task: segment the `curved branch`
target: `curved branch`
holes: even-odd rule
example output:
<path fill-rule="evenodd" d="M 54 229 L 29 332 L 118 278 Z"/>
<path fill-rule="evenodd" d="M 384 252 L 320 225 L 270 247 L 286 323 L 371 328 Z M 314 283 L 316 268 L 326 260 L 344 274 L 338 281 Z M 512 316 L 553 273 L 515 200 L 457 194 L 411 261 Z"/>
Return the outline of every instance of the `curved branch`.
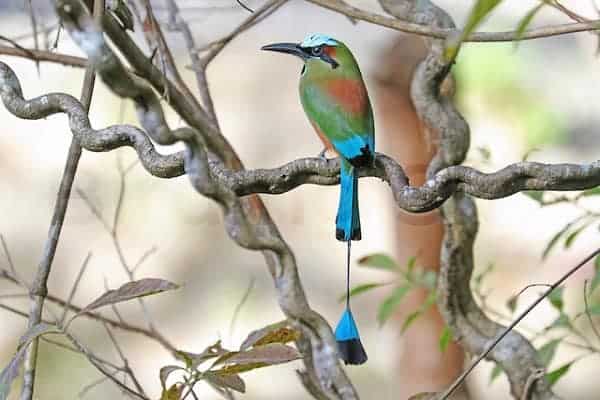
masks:
<path fill-rule="evenodd" d="M 495 173 L 495 181 L 489 179 L 490 175 L 465 170 L 456 165 L 463 162 L 469 147 L 470 139 L 469 126 L 454 106 L 451 93 L 442 93 L 441 86 L 445 79 L 453 79 L 449 74 L 451 66 L 443 57 L 444 43 L 437 39 L 428 41 L 429 53 L 414 73 L 411 94 L 417 112 L 424 123 L 438 135 L 440 146 L 428 169 L 428 179 L 434 179 L 446 171 L 454 171 L 466 179 L 464 189 L 486 198 L 493 198 L 493 194 L 509 194 L 518 187 L 527 186 L 538 188 L 542 182 L 538 178 L 542 172 L 538 163 L 518 164 Z M 477 209 L 474 200 L 462 192 L 455 192 L 441 207 L 444 229 L 440 272 L 438 280 L 438 306 L 454 337 L 472 354 L 483 353 L 491 341 L 505 331 L 504 327 L 488 318 L 475 302 L 470 287 L 470 280 L 474 265 L 473 246 L 478 229 Z M 512 331 L 489 353 L 488 358 L 498 363 L 507 374 L 513 396 L 519 399 L 528 389 L 529 379 L 533 372 L 542 368 L 535 349 L 527 339 L 517 332 Z M 454 23 L 449 15 L 429 0 L 408 0 L 401 3 L 393 0 L 379 0 L 384 10 L 399 18 L 447 29 L 454 29 Z M 531 400 L 554 399 L 554 395 L 545 379 L 539 379 L 530 394 Z M 588 167 L 563 166 L 556 166 L 569 182 L 568 188 L 575 184 L 571 179 L 575 170 L 586 175 Z M 440 397 L 446 399 L 458 385 L 454 385 Z M 549 185 L 554 185 L 556 181 L 551 173 L 543 175 L 550 180 Z"/>
<path fill-rule="evenodd" d="M 382 26 L 399 31 L 437 39 L 444 39 L 455 36 L 461 32 L 454 28 L 440 27 L 423 23 L 423 21 L 410 21 L 411 17 L 407 15 L 399 19 L 393 18 L 359 9 L 341 1 L 331 0 L 306 0 L 312 3 L 355 19 Z M 463 42 L 501 42 L 523 40 L 530 40 L 573 33 L 600 30 L 600 20 L 563 24 L 526 30 L 522 34 L 516 31 L 496 32 L 475 32 L 467 37 Z M 396 12 L 391 14 L 396 16 Z"/>
<path fill-rule="evenodd" d="M 234 170 L 242 170 L 243 166 L 232 147 L 202 109 L 196 107 L 185 97 L 171 100 L 179 107 L 178 114 L 192 126 L 184 130 L 171 131 L 165 121 L 160 103 L 153 91 L 144 80 L 128 75 L 120 61 L 106 44 L 102 35 L 78 0 L 55 0 L 56 10 L 75 42 L 83 49 L 105 83 L 119 95 L 134 100 L 142 126 L 155 141 L 166 144 L 182 141 L 186 144 L 184 166 L 191 183 L 199 193 L 216 201 L 222 206 L 226 231 L 237 244 L 245 248 L 262 251 L 275 284 L 281 309 L 295 326 L 301 329 L 303 335 L 298 346 L 303 350 L 305 364 L 317 381 L 316 385 L 326 397 L 352 400 L 359 398 L 338 360 L 337 347 L 331 329 L 323 317 L 310 308 L 301 284 L 294 255 L 282 237 L 261 200 L 256 195 L 241 199 L 230 189 L 213 178 L 209 160 L 215 160 Z M 172 83 L 156 70 L 126 33 L 121 30 L 110 17 L 104 17 L 103 25 L 116 45 L 140 75 L 146 77 L 154 87 L 167 86 L 171 92 Z"/>

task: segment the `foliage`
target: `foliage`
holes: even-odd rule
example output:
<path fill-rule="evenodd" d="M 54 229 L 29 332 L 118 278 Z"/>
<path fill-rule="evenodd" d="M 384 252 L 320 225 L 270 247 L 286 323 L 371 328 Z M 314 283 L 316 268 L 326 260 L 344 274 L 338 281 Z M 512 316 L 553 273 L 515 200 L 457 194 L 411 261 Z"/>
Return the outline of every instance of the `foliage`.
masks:
<path fill-rule="evenodd" d="M 224 349 L 220 340 L 209 346 L 199 353 L 194 353 L 183 351 L 177 351 L 176 356 L 184 365 L 166 365 L 159 370 L 159 377 L 163 389 L 161 400 L 179 400 L 187 390 L 192 391 L 197 382 L 204 381 L 212 387 L 226 399 L 232 398 L 232 391 L 245 393 L 245 383 L 239 375 L 252 370 L 289 362 L 302 358 L 300 354 L 294 347 L 285 344 L 299 339 L 300 333 L 288 326 L 287 322 L 283 321 L 251 332 L 237 351 Z M 167 379 L 175 372 L 180 372 L 179 381 L 167 386 Z M 203 364 L 212 361 L 209 367 L 202 368 Z"/>

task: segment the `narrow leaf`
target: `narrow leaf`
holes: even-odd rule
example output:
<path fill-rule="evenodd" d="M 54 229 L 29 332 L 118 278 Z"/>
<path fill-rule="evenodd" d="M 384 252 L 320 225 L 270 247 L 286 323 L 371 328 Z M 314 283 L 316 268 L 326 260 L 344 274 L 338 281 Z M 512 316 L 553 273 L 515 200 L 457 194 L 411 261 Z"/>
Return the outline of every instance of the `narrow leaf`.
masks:
<path fill-rule="evenodd" d="M 593 196 L 600 195 L 600 186 L 597 186 L 597 187 L 583 191 L 582 194 L 582 196 L 588 197 L 589 196 Z"/>
<path fill-rule="evenodd" d="M 361 266 L 379 269 L 388 270 L 394 270 L 398 269 L 398 265 L 396 263 L 391 257 L 385 254 L 381 253 L 375 253 L 361 258 L 357 261 Z"/>
<path fill-rule="evenodd" d="M 356 286 L 351 289 L 349 293 L 350 297 L 352 297 L 361 294 L 370 290 L 379 287 L 384 286 L 388 283 L 364 283 L 366 284 L 361 284 Z M 343 302 L 346 298 L 346 294 L 344 292 L 338 299 L 339 302 Z"/>
<path fill-rule="evenodd" d="M 566 225 L 553 236 L 546 246 L 542 254 L 542 260 L 546 259 L 549 253 L 561 237 L 570 229 L 573 224 L 573 222 Z"/>
<path fill-rule="evenodd" d="M 472 9 L 465 26 L 459 36 L 448 41 L 445 51 L 445 56 L 446 60 L 451 61 L 455 59 L 461 44 L 477 27 L 485 18 L 502 0 L 477 0 Z"/>
<path fill-rule="evenodd" d="M 171 290 L 177 289 L 179 286 L 171 282 L 161 279 L 148 278 L 126 283 L 116 290 L 109 290 L 87 306 L 80 314 L 89 311 L 105 306 L 122 302 Z"/>
<path fill-rule="evenodd" d="M 294 348 L 280 343 L 273 343 L 262 346 L 254 347 L 246 351 L 238 352 L 234 353 L 225 359 L 219 360 L 214 364 L 224 363 L 231 364 L 265 363 L 271 365 L 283 363 L 295 360 L 302 357 L 300 353 Z"/>
<path fill-rule="evenodd" d="M 408 327 L 422 315 L 422 311 L 420 310 L 416 310 L 408 315 L 404 321 L 400 331 L 401 335 L 402 334 L 408 329 Z"/>
<path fill-rule="evenodd" d="M 509 309 L 511 313 L 514 313 L 516 309 L 518 300 L 518 296 L 517 295 L 513 295 L 507 300 L 506 305 L 508 309 Z"/>
<path fill-rule="evenodd" d="M 543 201 L 544 191 L 522 191 L 521 193 L 526 196 L 541 204 Z"/>
<path fill-rule="evenodd" d="M 555 308 L 559 311 L 562 311 L 564 304 L 563 298 L 563 294 L 564 288 L 560 287 L 559 287 L 551 291 L 550 293 L 547 297 L 547 298 L 550 302 L 554 308 Z"/>
<path fill-rule="evenodd" d="M 516 32 L 516 39 L 515 46 L 522 39 L 523 35 L 527 28 L 530 24 L 537 13 L 546 5 L 544 2 L 540 2 L 538 5 L 529 10 L 525 16 L 521 19 L 517 27 Z"/>
<path fill-rule="evenodd" d="M 499 364 L 497 363 L 496 363 L 490 374 L 490 378 L 489 382 L 490 384 L 500 376 L 503 372 L 503 371 Z"/>
<path fill-rule="evenodd" d="M 162 390 L 161 400 L 180 400 L 181 398 L 184 386 L 182 384 L 178 383 L 173 385 L 167 390 Z"/>
<path fill-rule="evenodd" d="M 453 337 L 452 332 L 446 324 L 440 336 L 439 341 L 439 347 L 441 352 L 444 353 L 451 342 Z"/>
<path fill-rule="evenodd" d="M 162 367 L 159 372 L 159 376 L 161 384 L 163 388 L 163 390 L 166 390 L 166 382 L 170 374 L 178 370 L 185 370 L 182 367 L 174 365 L 169 365 Z"/>
<path fill-rule="evenodd" d="M 384 324 L 394 312 L 396 308 L 402 301 L 405 295 L 411 290 L 411 286 L 406 285 L 398 287 L 393 291 L 391 295 L 387 297 L 379 307 L 377 318 L 379 322 L 380 326 Z"/>
<path fill-rule="evenodd" d="M 591 222 L 590 222 L 583 225 L 569 234 L 565 240 L 564 245 L 564 249 L 569 249 L 572 244 L 576 238 L 582 231 L 588 227 Z"/>
<path fill-rule="evenodd" d="M 554 357 L 556 350 L 562 339 L 554 339 L 544 344 L 538 351 L 538 356 L 540 361 L 544 367 L 548 367 Z"/>
<path fill-rule="evenodd" d="M 285 344 L 297 340 L 301 335 L 299 331 L 288 327 L 288 321 L 282 321 L 275 324 L 272 324 L 260 329 L 254 331 L 249 334 L 240 347 L 240 351 L 245 350 L 251 347 L 264 345 L 272 343 L 280 343 Z"/>
<path fill-rule="evenodd" d="M 219 387 L 231 389 L 241 393 L 245 393 L 245 384 L 243 380 L 237 375 L 232 375 L 218 374 L 209 370 L 208 372 L 204 373 L 204 377 L 208 380 L 213 384 Z"/>
<path fill-rule="evenodd" d="M 548 382 L 550 386 L 552 386 L 563 376 L 568 372 L 573 362 L 568 362 L 570 363 L 565 364 L 558 368 L 546 374 L 546 379 Z"/>

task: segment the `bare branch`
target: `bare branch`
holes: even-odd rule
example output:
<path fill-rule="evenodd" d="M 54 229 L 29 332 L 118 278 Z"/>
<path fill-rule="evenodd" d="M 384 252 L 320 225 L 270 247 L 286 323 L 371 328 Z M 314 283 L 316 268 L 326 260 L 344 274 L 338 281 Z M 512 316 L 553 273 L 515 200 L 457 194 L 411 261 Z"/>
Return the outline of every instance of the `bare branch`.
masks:
<path fill-rule="evenodd" d="M 396 30 L 407 33 L 416 34 L 422 36 L 439 39 L 444 39 L 457 35 L 460 31 L 454 28 L 439 27 L 432 25 L 426 25 L 421 22 L 415 23 L 408 21 L 409 17 L 400 18 L 396 19 L 362 10 L 347 4 L 347 3 L 334 0 L 307 0 L 307 1 L 355 19 L 364 21 Z M 564 24 L 533 29 L 527 30 L 521 34 L 515 31 L 499 32 L 476 32 L 468 36 L 464 41 L 467 42 L 501 42 L 521 40 L 528 40 L 580 32 L 592 31 L 600 29 L 600 19 L 588 22 Z"/>
<path fill-rule="evenodd" d="M 30 290 L 32 302 L 28 324 L 29 329 L 41 322 L 44 303 L 47 295 L 47 284 L 64 221 L 78 164 L 82 153 L 82 148 L 75 138 L 72 138 L 64 171 L 62 176 L 52 219 L 42 258 L 34 281 Z M 23 384 L 21 395 L 21 400 L 31 400 L 33 396 L 37 361 L 38 339 L 36 338 L 30 344 L 25 356 L 25 362 Z M 89 111 L 95 80 L 95 72 L 91 66 L 86 69 L 81 96 L 81 103 L 86 112 Z M 99 19 L 104 12 L 104 0 L 96 0 L 95 16 Z M 36 22 L 33 10 L 29 1 L 32 24 L 34 28 L 34 35 L 37 51 L 38 45 Z"/>

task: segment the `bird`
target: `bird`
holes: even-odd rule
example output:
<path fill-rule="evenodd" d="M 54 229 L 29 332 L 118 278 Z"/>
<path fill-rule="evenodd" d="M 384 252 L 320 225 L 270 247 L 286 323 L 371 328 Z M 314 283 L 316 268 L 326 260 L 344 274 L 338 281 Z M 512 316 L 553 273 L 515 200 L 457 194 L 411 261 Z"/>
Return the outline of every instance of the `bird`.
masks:
<path fill-rule="evenodd" d="M 375 157 L 374 120 L 370 99 L 358 63 L 350 50 L 344 43 L 325 34 L 316 33 L 307 35 L 301 43 L 275 43 L 263 46 L 262 50 L 286 53 L 299 57 L 303 62 L 300 77 L 299 89 L 301 103 L 310 123 L 323 143 L 325 149 L 318 155 L 323 158 L 328 150 L 337 153 L 341 159 L 340 178 L 340 194 L 337 214 L 335 235 L 337 240 L 347 242 L 346 306 L 335 331 L 340 356 L 345 363 L 354 365 L 366 362 L 368 357 L 361 342 L 359 332 L 350 307 L 350 256 L 351 242 L 361 240 L 362 235 L 359 215 L 358 168 L 373 166 Z"/>

